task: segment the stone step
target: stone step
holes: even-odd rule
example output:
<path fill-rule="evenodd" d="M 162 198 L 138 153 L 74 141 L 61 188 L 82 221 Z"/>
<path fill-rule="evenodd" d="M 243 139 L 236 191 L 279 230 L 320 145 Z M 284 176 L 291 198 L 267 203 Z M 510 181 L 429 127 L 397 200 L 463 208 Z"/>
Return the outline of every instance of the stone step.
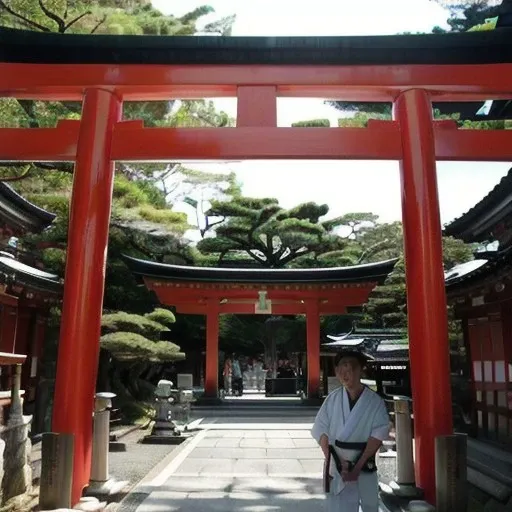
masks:
<path fill-rule="evenodd" d="M 262 409 L 258 410 L 252 409 L 238 409 L 201 409 L 192 411 L 190 418 L 191 420 L 203 417 L 228 417 L 263 418 L 302 418 L 306 417 L 314 418 L 316 415 L 316 411 L 309 412 L 299 411 L 290 411 L 275 409 Z"/>
<path fill-rule="evenodd" d="M 468 438 L 468 466 L 501 483 L 512 488 L 512 454 L 483 442 Z"/>
<path fill-rule="evenodd" d="M 505 502 L 512 497 L 512 489 L 508 486 L 481 472 L 473 468 L 469 467 L 467 469 L 467 479 L 469 483 L 501 502 Z"/>

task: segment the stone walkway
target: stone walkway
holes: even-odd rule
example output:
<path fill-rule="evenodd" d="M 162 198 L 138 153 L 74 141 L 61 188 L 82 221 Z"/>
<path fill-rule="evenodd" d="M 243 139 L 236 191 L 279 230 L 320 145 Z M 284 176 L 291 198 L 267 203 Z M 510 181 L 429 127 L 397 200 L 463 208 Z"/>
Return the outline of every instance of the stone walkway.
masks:
<path fill-rule="evenodd" d="M 308 430 L 231 430 L 221 429 L 201 431 L 180 454 L 151 484 L 154 489 L 138 508 L 136 512 L 189 512 L 238 511 L 242 512 L 287 511 L 302 512 L 322 509 L 323 494 L 321 489 L 322 453 L 311 438 Z"/>
<path fill-rule="evenodd" d="M 322 453 L 310 436 L 309 425 L 299 424 L 214 424 L 197 434 L 153 480 L 133 491 L 140 497 L 139 503 L 121 506 L 120 511 L 125 512 L 309 512 L 323 510 L 324 497 L 321 486 L 323 459 Z"/>

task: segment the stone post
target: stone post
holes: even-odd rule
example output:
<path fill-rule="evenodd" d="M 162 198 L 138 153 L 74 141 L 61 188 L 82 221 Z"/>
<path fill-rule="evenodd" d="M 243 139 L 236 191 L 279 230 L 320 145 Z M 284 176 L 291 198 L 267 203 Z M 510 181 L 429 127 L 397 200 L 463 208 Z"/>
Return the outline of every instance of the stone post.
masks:
<path fill-rule="evenodd" d="M 109 479 L 109 455 L 110 421 L 110 411 L 112 407 L 112 400 L 116 395 L 112 393 L 97 393 L 96 397 L 93 424 L 93 440 L 91 466 L 91 482 L 107 482 Z"/>
<path fill-rule="evenodd" d="M 467 436 L 464 434 L 453 434 L 455 435 L 441 436 L 437 437 L 435 441 L 436 483 L 436 506 L 438 512 L 449 512 L 457 510 L 466 510 L 468 502 L 467 465 Z"/>
<path fill-rule="evenodd" d="M 4 503 L 14 497 L 20 496 L 30 490 L 32 483 L 31 452 L 31 442 L 29 436 L 32 418 L 31 416 L 23 416 L 22 402 L 20 394 L 21 380 L 21 365 L 17 364 L 14 368 L 14 376 L 11 391 L 11 407 L 7 425 L 2 429 L 1 434 L 4 443 L 3 466 L 4 474 L 1 482 L 2 490 L 2 502 Z"/>
<path fill-rule="evenodd" d="M 409 498 L 418 497 L 422 494 L 415 484 L 415 473 L 413 453 L 413 446 L 412 425 L 410 405 L 410 399 L 407 397 L 394 396 L 395 422 L 396 448 L 397 465 L 396 472 L 396 481 L 390 483 L 393 493 L 399 496 Z"/>
<path fill-rule="evenodd" d="M 400 485 L 415 485 L 412 435 L 411 414 L 409 404 L 409 400 L 401 398 L 395 398 L 394 402 L 395 414 L 396 443 L 397 459 L 397 475 L 396 482 Z"/>
<path fill-rule="evenodd" d="M 42 457 L 41 478 L 39 502 L 41 510 L 50 510 L 62 508 L 69 509 L 72 505 L 71 500 L 72 482 L 74 435 L 68 434 L 44 433 L 42 439 Z"/>
<path fill-rule="evenodd" d="M 23 423 L 23 407 L 21 397 L 21 380 L 22 366 L 18 364 L 14 366 L 14 371 L 13 382 L 11 390 L 11 404 L 9 417 L 7 425 L 9 426 L 18 425 Z"/>

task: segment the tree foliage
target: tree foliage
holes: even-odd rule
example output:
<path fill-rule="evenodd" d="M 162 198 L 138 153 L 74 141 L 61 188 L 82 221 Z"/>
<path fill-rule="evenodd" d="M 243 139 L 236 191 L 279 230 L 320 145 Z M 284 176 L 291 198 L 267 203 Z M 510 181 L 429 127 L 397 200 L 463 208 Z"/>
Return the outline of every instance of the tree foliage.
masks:
<path fill-rule="evenodd" d="M 393 271 L 388 277 L 384 284 L 375 289 L 364 309 L 365 314 L 363 319 L 364 323 L 377 327 L 383 328 L 406 327 L 407 323 L 405 264 L 402 255 Z M 443 263 L 446 271 L 456 265 L 474 259 L 472 247 L 459 240 L 452 237 L 443 237 Z M 401 230 L 396 229 L 395 247 L 402 243 L 402 235 Z"/>
<path fill-rule="evenodd" d="M 288 266 L 334 266 L 354 263 L 354 257 L 345 252 L 349 247 L 351 239 L 355 237 L 355 233 L 362 229 L 365 222 L 371 222 L 375 218 L 369 214 L 351 214 L 333 219 L 322 220 L 328 213 L 329 209 L 327 205 L 320 205 L 311 202 L 302 204 L 290 209 L 283 209 L 275 198 L 252 198 L 239 196 L 230 201 L 213 201 L 210 209 L 207 213 L 207 219 L 214 219 L 209 226 L 215 226 L 215 236 L 206 237 L 198 243 L 198 248 L 201 253 L 208 255 L 218 255 L 217 264 L 222 265 L 229 259 L 230 263 L 248 266 L 254 265 L 270 268 L 282 268 Z M 344 236 L 338 232 L 341 227 L 349 230 Z"/>

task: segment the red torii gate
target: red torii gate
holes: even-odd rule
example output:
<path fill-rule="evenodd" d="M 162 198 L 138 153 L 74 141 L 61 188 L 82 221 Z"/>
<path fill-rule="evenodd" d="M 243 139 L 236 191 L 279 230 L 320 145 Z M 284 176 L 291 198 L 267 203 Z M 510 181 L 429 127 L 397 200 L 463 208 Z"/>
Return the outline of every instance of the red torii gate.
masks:
<path fill-rule="evenodd" d="M 206 315 L 206 353 L 205 396 L 216 399 L 218 395 L 218 376 L 219 360 L 218 356 L 219 314 L 232 314 L 305 315 L 307 338 L 307 397 L 313 399 L 319 397 L 320 381 L 320 317 L 326 315 L 345 314 L 348 307 L 364 305 L 375 286 L 383 282 L 394 267 L 396 259 L 372 264 L 340 268 L 316 269 L 249 269 L 203 268 L 161 264 L 126 257 L 127 264 L 135 275 L 143 279 L 147 287 L 155 293 L 163 304 L 175 306 L 178 313 Z M 260 297 L 267 308 L 262 311 L 257 309 Z"/>
<path fill-rule="evenodd" d="M 73 501 L 77 501 L 89 478 L 92 429 L 91 418 L 96 377 L 114 161 L 153 161 L 199 159 L 381 159 L 400 160 L 404 235 L 408 293 L 409 338 L 415 422 L 417 483 L 432 502 L 435 496 L 434 437 L 452 432 L 447 326 L 436 171 L 436 160 L 512 161 L 512 131 L 457 130 L 454 122 L 433 122 L 431 100 L 438 102 L 509 99 L 512 94 L 512 30 L 504 28 L 492 32 L 434 35 L 324 38 L 221 38 L 113 36 L 87 36 L 33 33 L 0 29 L 0 90 L 4 96 L 45 100 L 83 100 L 81 121 L 62 121 L 54 128 L 32 129 L 0 128 L 0 161 L 76 161 L 70 217 L 66 277 L 54 409 L 54 431 L 75 434 Z M 394 121 L 370 122 L 366 129 L 276 128 L 276 98 L 285 96 L 329 98 L 351 101 L 393 102 Z M 122 101 L 217 97 L 238 97 L 237 128 L 145 128 L 140 121 L 121 122 Z"/>

